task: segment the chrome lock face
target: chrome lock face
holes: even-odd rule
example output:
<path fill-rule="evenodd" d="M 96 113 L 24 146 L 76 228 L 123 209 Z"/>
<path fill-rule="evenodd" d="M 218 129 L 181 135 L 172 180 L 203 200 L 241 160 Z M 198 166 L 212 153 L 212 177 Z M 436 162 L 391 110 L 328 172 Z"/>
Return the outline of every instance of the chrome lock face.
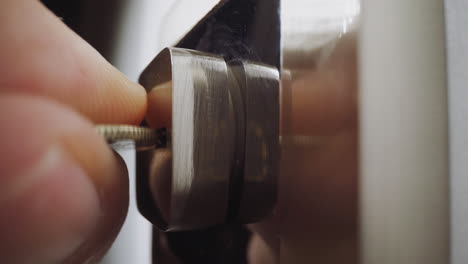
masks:
<path fill-rule="evenodd" d="M 275 203 L 279 153 L 279 75 L 277 69 L 269 66 L 241 60 L 227 61 L 220 56 L 179 48 L 166 48 L 154 59 L 141 76 L 140 83 L 147 89 L 149 113 L 146 120 L 148 126 L 161 129 L 151 116 L 152 109 L 159 108 L 151 99 L 155 93 L 164 93 L 171 97 L 169 119 L 164 128 L 168 131 L 165 146 L 137 152 L 137 176 L 138 206 L 143 215 L 162 231 L 188 230 L 201 228 L 227 222 L 237 221 L 243 223 L 255 222 L 269 214 Z"/>

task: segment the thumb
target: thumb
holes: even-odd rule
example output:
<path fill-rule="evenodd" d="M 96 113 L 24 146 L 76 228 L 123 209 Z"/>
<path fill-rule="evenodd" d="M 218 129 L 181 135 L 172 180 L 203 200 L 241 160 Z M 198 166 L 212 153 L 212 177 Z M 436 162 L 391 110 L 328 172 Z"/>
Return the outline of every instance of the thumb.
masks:
<path fill-rule="evenodd" d="M 0 100 L 0 122 L 2 129 L 0 140 L 0 155 L 2 162 L 0 169 L 0 263 L 89 263 L 99 259 L 116 236 L 124 219 L 128 204 L 128 182 L 123 164 L 113 153 L 95 131 L 93 125 L 75 112 L 64 106 L 43 98 L 20 96 L 2 96 Z"/>

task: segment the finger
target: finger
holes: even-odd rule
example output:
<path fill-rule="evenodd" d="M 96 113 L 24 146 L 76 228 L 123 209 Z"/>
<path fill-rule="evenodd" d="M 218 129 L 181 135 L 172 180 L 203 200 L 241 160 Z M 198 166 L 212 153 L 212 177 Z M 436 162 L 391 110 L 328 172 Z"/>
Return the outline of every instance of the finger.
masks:
<path fill-rule="evenodd" d="M 296 77 L 294 81 L 286 85 L 288 88 L 283 89 L 283 101 L 287 102 L 283 107 L 283 116 L 288 119 L 283 125 L 282 129 L 288 134 L 301 135 L 327 136 L 356 125 L 357 118 L 357 74 L 355 38 L 355 34 L 351 34 L 342 37 L 331 55 L 327 58 L 325 62 L 319 64 L 316 68 L 302 72 L 302 76 Z"/>
<path fill-rule="evenodd" d="M 119 230 L 126 213 L 128 202 L 128 182 L 123 165 L 94 130 L 93 125 L 75 112 L 50 100 L 42 98 L 21 96 L 2 96 L 0 100 L 0 113 L 1 135 L 0 139 L 2 163 L 0 167 L 0 263 L 83 263 L 90 259 L 97 258 L 107 249 Z"/>
<path fill-rule="evenodd" d="M 148 111 L 146 117 L 147 122 L 151 127 L 158 128 L 165 127 L 170 128 L 172 124 L 172 82 L 166 82 L 162 84 L 155 86 L 148 94 Z"/>
<path fill-rule="evenodd" d="M 146 110 L 146 94 L 143 88 L 137 84 L 130 81 L 101 57 L 100 54 L 67 27 L 38 1 L 26 0 L 3 0 L 0 9 L 0 35 L 2 42 L 0 49 L 0 70 L 3 74 L 0 78 L 0 92 L 11 92 L 47 96 L 53 99 L 72 106 L 78 111 L 95 122 L 104 123 L 126 123 L 135 124 L 140 122 Z"/>

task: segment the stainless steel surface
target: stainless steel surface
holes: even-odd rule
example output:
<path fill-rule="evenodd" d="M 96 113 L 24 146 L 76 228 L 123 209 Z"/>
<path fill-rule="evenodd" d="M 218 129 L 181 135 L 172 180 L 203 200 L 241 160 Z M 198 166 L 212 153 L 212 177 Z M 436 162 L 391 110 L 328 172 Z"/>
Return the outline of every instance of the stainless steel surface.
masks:
<path fill-rule="evenodd" d="M 441 44 L 441 31 L 433 32 L 434 25 L 440 29 L 440 6 L 435 8 L 434 1 L 364 1 L 365 17 L 365 37 L 373 41 L 363 45 L 357 55 L 375 59 L 374 64 L 365 66 L 361 73 L 376 76 L 371 84 L 366 84 L 360 95 L 368 98 L 358 103 L 356 87 L 355 27 L 351 27 L 359 20 L 359 0 L 282 0 L 281 12 L 283 48 L 281 52 L 282 68 L 282 123 L 281 147 L 282 153 L 279 206 L 275 210 L 275 218 L 251 227 L 255 236 L 261 236 L 263 253 L 270 251 L 284 263 L 356 263 L 359 250 L 364 256 L 381 257 L 378 261 L 370 261 L 366 263 L 382 263 L 404 257 L 411 263 L 417 263 L 416 258 L 433 256 L 446 247 L 446 239 L 430 238 L 443 229 L 446 219 L 425 216 L 447 208 L 447 203 L 430 205 L 434 200 L 447 198 L 426 187 L 432 186 L 439 190 L 446 187 L 446 182 L 431 184 L 440 180 L 433 177 L 439 170 L 429 170 L 430 181 L 425 181 L 420 170 L 427 170 L 427 166 L 440 166 L 445 160 L 431 159 L 427 162 L 420 162 L 429 157 L 444 154 L 443 140 L 427 140 L 426 133 L 440 133 L 444 114 L 433 116 L 433 105 L 439 105 L 445 98 L 439 89 L 433 89 L 442 79 L 439 74 L 423 74 L 427 69 L 442 68 L 444 63 L 440 61 L 421 64 L 421 60 L 434 60 L 433 56 L 440 58 L 440 46 L 436 52 L 426 52 L 428 47 Z M 272 29 L 279 28 L 279 18 L 267 20 L 253 10 L 257 1 L 231 0 L 244 8 L 232 10 L 210 20 L 210 27 L 195 28 L 180 45 L 187 48 L 204 50 L 231 58 L 246 58 L 280 67 L 279 39 L 270 38 Z M 366 182 L 375 182 L 360 190 L 368 193 L 362 201 L 367 204 L 364 214 L 368 216 L 361 230 L 367 233 L 363 248 L 358 250 L 357 235 L 358 224 L 357 207 L 358 135 L 356 107 L 363 102 L 368 105 L 360 113 L 365 116 L 368 126 L 362 137 L 366 149 L 372 148 L 374 152 L 366 153 L 361 166 Z M 200 11 L 185 6 L 165 16 L 173 22 L 162 25 L 163 34 L 147 33 L 152 36 L 170 35 L 171 40 L 181 39 L 174 27 L 190 13 Z M 463 129 L 452 129 L 451 158 L 453 172 L 459 176 L 463 174 L 460 164 L 467 164 L 462 158 L 465 148 L 459 143 Z M 462 233 L 453 228 L 455 251 L 459 256 L 451 261 L 466 263 L 466 245 L 461 239 Z M 465 225 L 458 209 L 465 204 L 461 195 L 453 201 L 455 216 L 452 222 L 461 229 Z M 452 41 L 449 51 L 450 61 L 463 64 L 464 55 L 452 51 L 466 43 L 462 41 Z M 182 250 L 200 248 L 202 232 L 193 234 L 196 239 L 190 240 L 183 236 L 177 239 L 193 242 Z M 223 244 L 228 251 L 232 240 L 218 240 L 218 247 L 205 247 L 205 252 L 219 251 Z M 399 158 L 402 163 L 409 155 L 420 161 L 404 163 L 404 170 L 413 169 L 417 172 L 400 174 Z M 415 81 L 428 80 L 428 85 L 401 85 L 401 76 L 406 82 L 412 79 L 416 69 Z M 464 78 L 459 66 L 450 69 L 451 80 Z M 452 183 L 453 191 L 463 194 L 461 176 Z M 459 106 L 452 126 L 456 122 L 463 125 L 463 110 Z M 453 6 L 448 12 L 463 14 L 462 0 L 455 1 L 460 6 Z M 413 119 L 415 112 L 427 117 L 414 119 L 403 126 L 395 121 Z M 185 262 L 179 263 L 231 263 L 231 255 L 223 261 Z M 414 48 L 413 52 L 399 53 L 394 50 L 408 45 Z M 451 99 L 463 106 L 464 98 L 453 93 Z M 273 7 L 280 1 L 267 0 L 262 2 Z M 246 242 L 251 255 L 255 242 Z M 370 99 L 366 92 L 371 92 L 380 100 Z M 263 17 L 276 17 L 263 9 Z M 252 257 L 249 263 L 266 263 Z M 465 27 L 461 26 L 451 37 L 462 32 Z M 401 224 L 413 226 L 404 228 L 393 228 Z M 428 103 L 427 99 L 433 96 L 435 104 Z M 130 43 L 146 43 L 131 38 Z M 250 25 L 264 21 L 263 25 L 255 27 Z M 264 41 L 256 46 L 254 38 Z M 412 175 L 419 175 L 419 185 Z M 176 44 L 163 40 L 166 46 Z M 385 224 L 394 226 L 390 228 L 382 228 Z M 403 254 L 389 254 L 389 250 Z M 384 27 L 393 27 L 389 33 Z M 423 16 L 427 24 L 420 23 Z M 463 81 L 457 82 L 463 88 Z M 135 48 L 130 54 L 134 57 Z M 372 165 L 377 158 L 379 163 Z"/>
<path fill-rule="evenodd" d="M 277 166 L 279 174 L 278 201 L 271 217 L 249 227 L 253 232 L 253 242 L 258 236 L 270 262 L 294 263 L 359 263 L 359 254 L 366 263 L 395 263 L 401 261 L 420 263 L 432 256 L 429 261 L 446 263 L 448 225 L 446 163 L 446 115 L 444 111 L 443 38 L 441 28 L 441 1 L 370 1 L 364 2 L 368 7 L 382 12 L 363 17 L 366 26 L 359 55 L 357 38 L 360 22 L 360 0 L 291 0 L 275 1 L 240 0 L 223 2 L 197 25 L 178 43 L 179 47 L 195 49 L 220 55 L 230 64 L 239 59 L 269 64 L 281 70 L 280 118 L 281 160 Z M 363 63 L 367 63 L 368 54 L 377 64 L 364 64 L 362 77 L 378 71 L 370 83 L 364 84 L 364 91 L 358 91 L 358 54 Z M 259 263 L 266 256 L 259 253 L 255 243 L 249 244 L 249 263 Z M 358 180 L 359 164 L 364 175 L 361 186 Z M 396 48 L 408 51 L 402 59 Z M 255 109 L 260 109 L 265 104 L 253 104 Z M 360 103 L 364 103 L 360 113 L 357 108 Z M 369 100 L 371 94 L 380 100 Z M 363 244 L 358 242 L 362 231 Z M 392 150 L 392 157 L 384 150 Z M 362 205 L 360 215 L 358 200 Z M 391 131 L 391 137 L 383 136 Z M 359 162 L 360 152 L 364 160 Z M 360 127 L 365 129 L 360 136 Z M 408 61 L 402 67 L 401 61 Z"/>
<path fill-rule="evenodd" d="M 168 114 L 171 121 L 167 123 L 171 132 L 166 147 L 138 154 L 137 165 L 142 168 L 137 177 L 141 180 L 145 180 L 150 190 L 144 198 L 155 198 L 152 208 L 145 208 L 148 202 L 142 204 L 142 211 L 162 230 L 168 231 L 196 229 L 235 220 L 245 223 L 258 221 L 270 213 L 276 201 L 276 190 L 279 138 L 279 73 L 274 67 L 246 61 L 234 61 L 228 64 L 220 57 L 191 50 L 176 48 L 167 48 L 158 55 L 141 76 L 140 81 L 147 89 L 149 94 L 149 109 L 156 109 L 151 104 L 157 104 L 153 95 L 165 89 L 171 93 L 172 112 Z M 150 126 L 158 126 L 151 116 L 161 114 L 148 112 L 147 119 Z"/>
<path fill-rule="evenodd" d="M 149 182 L 157 185 L 151 187 L 158 206 L 160 222 L 156 221 L 160 228 L 167 231 L 199 228 L 221 223 L 226 219 L 231 165 L 233 157 L 234 131 L 234 116 L 228 90 L 224 88 L 228 80 L 228 70 L 223 58 L 194 51 L 168 48 L 161 52 L 149 67 L 142 75 L 140 81 L 147 89 L 149 93 L 157 86 L 164 83 L 171 82 L 172 97 L 172 113 L 171 134 L 166 151 L 160 150 L 149 151 L 143 155 L 155 155 L 151 159 L 151 164 L 147 171 L 139 172 L 138 178 L 150 178 Z M 165 189 L 161 187 L 169 187 L 170 191 Z M 138 163 L 142 160 L 137 156 Z"/>
<path fill-rule="evenodd" d="M 251 62 L 234 61 L 230 63 L 230 67 L 236 74 L 238 83 L 242 94 L 244 110 L 239 114 L 244 114 L 245 122 L 243 126 L 245 136 L 243 161 L 243 179 L 239 201 L 238 218 L 242 223 L 257 222 L 269 214 L 276 203 L 279 154 L 279 73 L 276 68 L 257 63 Z"/>
<path fill-rule="evenodd" d="M 289 0 L 279 1 L 244 0 L 223 2 L 188 33 L 176 46 L 199 50 L 223 56 L 229 63 L 240 59 L 269 64 L 281 70 L 282 85 L 280 94 L 281 108 L 280 118 L 281 160 L 273 167 L 279 175 L 278 202 L 270 217 L 249 227 L 253 232 L 252 242 L 239 246 L 239 251 L 249 248 L 249 263 L 262 263 L 261 259 L 269 259 L 268 263 L 358 263 L 358 229 L 357 182 L 358 156 L 356 34 L 360 5 L 358 0 L 335 0 L 319 1 Z M 270 103 L 268 98 L 262 98 L 263 102 L 252 102 L 250 110 L 262 112 Z M 244 161 L 255 165 L 252 157 Z M 244 201 L 254 203 L 255 198 L 249 198 Z M 168 238 L 178 239 L 168 233 Z M 249 75 L 254 68 L 246 71 Z M 253 80 L 249 85 L 256 86 Z"/>
<path fill-rule="evenodd" d="M 361 196 L 362 264 L 391 264 L 395 263 L 408 264 L 450 264 L 450 221 L 448 147 L 448 116 L 446 70 L 444 16 L 444 0 L 416 0 L 412 1 L 398 0 L 388 1 L 368 0 L 364 1 L 363 22 L 360 41 L 361 63 L 360 73 L 361 89 L 360 103 L 361 109 L 361 139 L 362 143 L 361 178 L 360 190 Z"/>
<path fill-rule="evenodd" d="M 238 1 L 222 1 L 185 36 L 176 46 L 183 48 L 193 49 L 220 55 L 229 63 L 233 60 L 239 59 L 252 61 L 256 63 L 267 64 L 279 69 L 280 65 L 280 27 L 279 0 L 240 0 Z M 247 250 L 250 244 L 249 239 L 251 231 L 238 220 L 228 224 L 193 232 L 171 233 L 156 235 L 156 238 L 161 236 L 170 241 L 169 248 L 160 243 L 158 238 L 154 243 L 154 250 L 153 261 L 160 263 L 166 261 L 162 252 L 171 251 L 178 252 L 179 263 L 213 263 L 234 264 L 247 263 Z M 270 203 L 276 200 L 268 198 L 261 202 L 262 206 L 271 207 Z M 249 203 L 253 205 L 257 199 L 262 200 L 263 196 L 259 192 Z M 236 123 L 241 117 L 239 107 L 234 105 L 236 116 Z M 229 219 L 240 213 L 240 207 L 234 212 L 230 210 Z M 277 232 L 272 232 L 273 244 L 277 245 Z M 260 218 L 244 215 L 243 220 L 257 220 Z M 237 202 L 232 198 L 229 205 L 234 208 L 236 203 L 240 206 L 240 201 Z M 272 179 L 279 171 L 270 170 L 272 177 L 268 177 L 264 180 Z M 236 148 L 236 153 L 245 153 L 239 144 Z M 183 16 L 170 16 L 172 21 L 178 21 Z M 278 119 L 279 115 L 265 117 L 273 121 Z M 235 102 L 235 93 L 231 93 L 233 101 Z M 237 191 L 237 196 L 241 198 L 241 191 Z M 236 181 L 232 181 L 231 187 L 236 185 Z M 256 210 L 263 214 L 266 210 Z M 191 250 L 186 249 L 189 242 Z M 265 186 L 264 190 L 273 189 Z M 242 130 L 237 126 L 236 132 Z M 274 162 L 272 168 L 279 162 Z M 231 198 L 235 196 L 231 191 Z"/>
<path fill-rule="evenodd" d="M 282 76 L 281 117 L 281 150 L 282 156 L 279 186 L 278 223 L 280 243 L 279 263 L 358 263 L 358 205 L 357 200 L 358 164 L 357 87 L 356 34 L 359 22 L 360 4 L 359 0 L 329 0 L 323 1 L 285 0 L 281 3 Z"/>

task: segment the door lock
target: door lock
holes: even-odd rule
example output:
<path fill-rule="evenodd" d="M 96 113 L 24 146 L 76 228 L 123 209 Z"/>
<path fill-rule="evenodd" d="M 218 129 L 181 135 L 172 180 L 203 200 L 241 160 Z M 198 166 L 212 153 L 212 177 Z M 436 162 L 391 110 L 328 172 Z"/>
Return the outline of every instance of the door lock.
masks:
<path fill-rule="evenodd" d="M 166 48 L 154 59 L 141 75 L 140 82 L 147 90 L 149 96 L 146 125 L 155 129 L 165 129 L 166 135 L 164 144 L 137 152 L 137 180 L 138 206 L 142 214 L 161 230 L 168 231 L 191 230 L 234 221 L 245 223 L 256 222 L 270 213 L 275 204 L 279 154 L 279 74 L 277 68 L 244 60 L 226 61 L 223 57 L 197 51 L 178 48 Z M 153 93 L 165 93 L 170 95 L 169 120 L 162 128 L 151 116 L 159 114 L 152 109 L 159 109 L 151 99 Z"/>

